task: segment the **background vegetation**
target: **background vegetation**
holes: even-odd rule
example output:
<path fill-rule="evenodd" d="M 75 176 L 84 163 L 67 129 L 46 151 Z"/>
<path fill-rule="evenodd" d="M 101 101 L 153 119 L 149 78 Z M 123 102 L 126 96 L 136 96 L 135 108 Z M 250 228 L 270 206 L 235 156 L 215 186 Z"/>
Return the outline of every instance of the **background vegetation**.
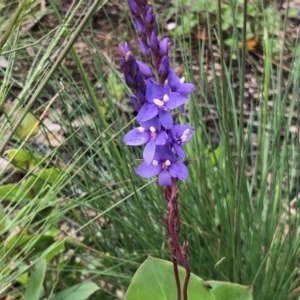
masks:
<path fill-rule="evenodd" d="M 124 147 L 122 137 L 134 121 L 134 114 L 119 70 L 117 47 L 120 42 L 127 41 L 137 50 L 137 43 L 126 2 L 122 0 L 108 1 L 44 1 L 24 0 L 20 2 L 4 1 L 0 2 L 0 155 L 0 299 L 48 299 L 81 282 L 94 283 L 87 290 L 96 291 L 90 299 L 122 299 L 132 276 L 140 263 L 149 255 L 170 259 L 161 218 L 166 208 L 161 192 L 153 182 L 146 182 L 134 174 L 141 153 L 139 149 Z M 190 265 L 193 272 L 205 279 L 226 280 L 254 286 L 254 300 L 300 299 L 299 254 L 299 120 L 300 58 L 299 29 L 300 1 L 212 1 L 172 0 L 169 6 L 163 1 L 153 2 L 161 28 L 161 34 L 172 36 L 171 54 L 176 70 L 197 86 L 189 105 L 189 116 L 185 116 L 197 130 L 188 149 L 190 179 L 180 185 L 182 225 L 182 238 L 189 240 Z M 33 295 L 34 276 L 39 277 L 37 294 Z"/>

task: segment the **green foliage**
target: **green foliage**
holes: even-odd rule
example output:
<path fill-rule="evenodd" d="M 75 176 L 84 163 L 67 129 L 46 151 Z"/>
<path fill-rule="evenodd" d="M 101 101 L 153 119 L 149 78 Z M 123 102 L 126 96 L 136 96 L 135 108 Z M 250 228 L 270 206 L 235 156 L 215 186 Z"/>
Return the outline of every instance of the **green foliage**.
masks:
<path fill-rule="evenodd" d="M 26 290 L 25 291 L 24 296 L 25 300 L 39 300 L 42 290 L 44 279 L 45 277 L 47 264 L 45 259 L 41 259 L 41 260 L 37 262 L 34 266 L 29 278 Z"/>
<path fill-rule="evenodd" d="M 99 290 L 99 288 L 95 283 L 88 281 L 87 282 L 83 282 L 74 286 L 70 287 L 67 289 L 62 291 L 58 294 L 50 298 L 52 300 L 84 300 L 89 299 L 90 296 L 98 290 Z"/>
<path fill-rule="evenodd" d="M 125 300 L 130 300 L 141 299 L 146 300 L 150 299 L 165 300 L 171 300 L 176 299 L 176 289 L 173 271 L 173 263 L 156 258 L 148 257 L 144 263 L 139 268 L 132 279 L 125 297 Z M 189 283 L 188 292 L 188 299 L 193 300 L 252 300 L 252 292 L 250 287 L 243 286 L 226 282 L 210 281 L 206 282 L 192 273 Z M 181 281 L 183 283 L 185 271 L 180 266 L 179 271 Z"/>
<path fill-rule="evenodd" d="M 4 62 L 0 70 L 0 155 L 0 298 L 20 299 L 26 295 L 47 299 L 121 299 L 135 271 L 147 255 L 171 259 L 161 219 L 166 208 L 162 193 L 153 182 L 146 182 L 136 176 L 134 169 L 138 164 L 139 150 L 122 145 L 123 133 L 135 122 L 116 61 L 111 60 L 118 42 L 124 41 L 116 21 L 120 22 L 130 40 L 130 24 L 126 14 L 112 2 L 94 1 L 90 8 L 84 0 L 79 0 L 71 8 L 59 6 L 69 1 L 48 1 L 47 11 L 55 24 L 45 24 L 42 18 L 31 31 L 22 23 L 31 12 L 28 5 L 15 7 L 1 3 L 2 33 L 0 51 Z M 222 1 L 221 12 L 217 11 L 217 1 L 189 1 L 176 1 L 166 10 L 157 6 L 163 21 L 171 17 L 177 22 L 173 42 L 174 48 L 179 50 L 173 58 L 184 64 L 184 74 L 198 86 L 189 107 L 190 123 L 197 127 L 192 143 L 187 146 L 189 165 L 189 179 L 180 185 L 181 236 L 189 241 L 189 258 L 192 271 L 203 278 L 234 282 L 253 287 L 253 298 L 258 300 L 299 299 L 299 210 L 296 206 L 299 201 L 299 79 L 299 41 L 290 34 L 286 17 L 299 16 L 292 9 L 278 13 L 276 6 L 248 1 L 246 38 L 254 36 L 262 41 L 262 59 L 245 54 L 240 46 L 243 37 L 241 1 Z M 256 82 L 257 98 L 246 97 L 245 76 L 251 69 L 251 82 Z M 216 294 L 229 298 L 226 283 L 209 282 Z M 193 32 L 206 27 L 206 40 L 194 40 Z M 215 149 L 209 132 L 213 128 L 219 139 L 219 145 Z M 52 125 L 59 125 L 60 137 L 56 136 Z M 83 43 L 88 44 L 89 53 L 79 47 Z M 170 270 L 168 279 L 173 286 L 173 277 Z M 101 291 L 93 282 L 101 282 Z M 12 100 L 9 111 L 4 107 Z M 285 37 L 278 42 L 278 36 Z M 35 9 L 31 14 L 37 16 Z"/>

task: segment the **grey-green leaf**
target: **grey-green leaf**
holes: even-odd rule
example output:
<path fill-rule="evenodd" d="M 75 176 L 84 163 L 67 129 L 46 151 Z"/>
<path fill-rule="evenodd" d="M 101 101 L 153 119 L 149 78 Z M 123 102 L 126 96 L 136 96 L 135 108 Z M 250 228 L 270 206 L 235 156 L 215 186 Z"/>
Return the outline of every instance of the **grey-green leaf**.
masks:
<path fill-rule="evenodd" d="M 73 286 L 66 289 L 62 291 L 50 299 L 53 300 L 84 300 L 86 299 L 99 289 L 99 287 L 94 283 L 90 281 L 88 281 Z"/>

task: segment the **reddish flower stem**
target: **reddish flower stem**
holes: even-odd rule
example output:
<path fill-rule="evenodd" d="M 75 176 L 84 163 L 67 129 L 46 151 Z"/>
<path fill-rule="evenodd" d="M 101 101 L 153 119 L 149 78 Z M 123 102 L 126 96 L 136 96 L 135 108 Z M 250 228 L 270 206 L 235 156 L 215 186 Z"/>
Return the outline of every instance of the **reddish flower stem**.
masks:
<path fill-rule="evenodd" d="M 173 267 L 175 279 L 177 291 L 177 300 L 181 300 L 181 287 L 179 275 L 178 270 L 178 263 L 176 258 L 175 260 L 174 256 L 172 260 L 173 262 Z"/>
<path fill-rule="evenodd" d="M 188 262 L 188 257 L 187 253 L 188 247 L 188 242 L 183 242 L 182 246 L 179 239 L 180 227 L 180 217 L 178 205 L 177 179 L 173 179 L 172 186 L 165 188 L 165 198 L 167 202 L 168 206 L 168 211 L 167 216 L 164 217 L 164 221 L 168 237 L 169 246 L 171 251 L 172 256 L 174 273 L 177 290 L 177 300 L 181 300 L 181 288 L 178 270 L 178 261 L 185 269 L 185 276 L 183 290 L 183 299 L 188 300 L 188 285 L 190 277 L 190 270 Z"/>

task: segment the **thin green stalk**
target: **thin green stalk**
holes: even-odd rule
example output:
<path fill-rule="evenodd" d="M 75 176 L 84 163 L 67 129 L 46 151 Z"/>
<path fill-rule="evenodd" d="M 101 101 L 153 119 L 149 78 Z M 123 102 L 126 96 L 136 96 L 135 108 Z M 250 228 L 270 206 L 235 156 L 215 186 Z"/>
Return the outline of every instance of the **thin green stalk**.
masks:
<path fill-rule="evenodd" d="M 16 11 L 10 18 L 7 23 L 6 28 L 0 40 L 0 53 L 2 53 L 3 48 L 5 45 L 8 39 L 11 35 L 14 29 L 14 28 L 18 22 L 18 20 L 28 1 L 27 0 L 23 0 L 19 5 Z"/>
<path fill-rule="evenodd" d="M 247 197 L 242 196 L 247 194 L 246 187 L 244 181 L 244 177 L 242 172 L 244 159 L 243 155 L 244 151 L 244 102 L 245 76 L 246 54 L 246 43 L 247 35 L 246 37 L 247 27 L 247 0 L 245 0 L 243 8 L 243 19 L 242 42 L 242 53 L 241 63 L 239 67 L 240 78 L 239 85 L 239 111 L 238 134 L 237 164 L 235 186 L 237 187 L 237 191 L 235 195 L 234 225 L 235 239 L 236 259 L 234 260 L 239 261 L 240 259 L 240 223 L 241 215 L 240 217 L 241 205 L 240 201 L 242 197 L 244 201 L 248 201 Z M 241 188 L 244 183 L 245 188 L 243 189 Z"/>
<path fill-rule="evenodd" d="M 226 75 L 226 67 L 224 51 L 224 38 L 222 32 L 222 9 L 221 0 L 218 0 L 217 22 L 218 28 L 219 37 L 220 53 L 221 67 L 222 65 L 221 74 L 221 115 L 221 123 L 223 135 L 224 142 L 225 164 L 225 171 L 228 175 L 226 178 L 227 180 L 225 184 L 229 191 L 229 195 L 227 197 L 228 214 L 232 235 L 232 241 L 231 239 L 232 246 L 233 272 L 233 276 L 236 276 L 237 272 L 236 260 L 237 254 L 236 244 L 235 241 L 236 229 L 234 225 L 234 219 L 231 219 L 230 217 L 234 211 L 234 206 L 233 202 L 235 198 L 235 194 L 234 189 L 235 184 L 233 176 L 234 172 L 234 162 L 231 148 L 230 143 L 230 133 L 229 114 L 228 91 L 228 86 Z M 234 214 L 232 217 L 234 218 Z"/>
<path fill-rule="evenodd" d="M 13 124 L 10 130 L 9 129 L 0 146 L 0 155 L 2 155 L 4 151 L 7 144 L 10 140 L 26 115 L 30 110 L 32 106 L 42 91 L 46 86 L 50 79 L 65 57 L 68 53 L 70 49 L 86 24 L 92 15 L 98 7 L 100 3 L 104 5 L 103 1 L 100 0 L 93 3 L 84 17 L 76 29 L 71 35 L 69 40 L 64 48 L 52 65 L 49 71 L 42 80 L 35 90 L 32 96 L 31 96 L 23 110 L 23 114 L 16 120 L 14 120 Z"/>

